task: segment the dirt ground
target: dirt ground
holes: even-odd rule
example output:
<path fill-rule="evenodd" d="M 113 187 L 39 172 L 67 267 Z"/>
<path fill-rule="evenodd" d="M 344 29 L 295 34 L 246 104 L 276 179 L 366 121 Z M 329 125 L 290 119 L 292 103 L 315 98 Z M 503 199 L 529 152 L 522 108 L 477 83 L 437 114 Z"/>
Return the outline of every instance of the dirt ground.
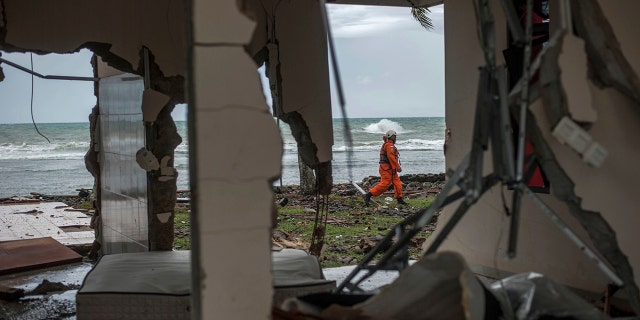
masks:
<path fill-rule="evenodd" d="M 324 245 L 320 259 L 323 267 L 332 267 L 356 264 L 379 243 L 382 238 L 393 231 L 395 225 L 429 205 L 432 200 L 440 191 L 444 183 L 444 175 L 405 175 L 403 181 L 404 198 L 411 204 L 407 206 L 396 205 L 392 189 L 374 200 L 377 202 L 365 207 L 362 194 L 351 184 L 336 184 L 327 200 L 327 218 L 324 239 Z M 315 194 L 305 194 L 296 186 L 274 187 L 275 201 L 278 208 L 277 226 L 274 231 L 273 239 L 275 245 L 309 250 L 316 218 L 322 219 L 322 215 L 315 215 L 320 207 Z M 435 230 L 437 216 L 408 244 L 408 253 L 413 260 L 419 258 L 422 250 L 422 245 L 428 235 Z M 379 181 L 379 177 L 368 177 L 358 184 L 362 189 L 367 190 Z"/>

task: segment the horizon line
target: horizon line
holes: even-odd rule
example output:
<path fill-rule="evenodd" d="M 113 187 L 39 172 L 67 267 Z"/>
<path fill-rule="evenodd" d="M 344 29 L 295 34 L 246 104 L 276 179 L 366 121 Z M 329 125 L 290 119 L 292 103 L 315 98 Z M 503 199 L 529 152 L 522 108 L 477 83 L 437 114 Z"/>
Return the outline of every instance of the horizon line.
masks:
<path fill-rule="evenodd" d="M 396 117 L 350 117 L 346 119 L 393 119 L 416 118 L 445 118 L 445 116 L 400 116 Z M 36 125 L 41 124 L 69 124 L 84 123 L 88 124 L 90 122 L 87 120 L 85 121 L 63 122 L 36 122 Z M 13 125 L 24 124 L 33 125 L 33 122 L 8 122 L 6 123 L 0 123 L 0 125 Z M 337 119 L 341 120 L 346 118 L 340 117 L 332 117 L 332 119 Z M 185 122 L 188 120 L 174 120 L 174 122 Z"/>

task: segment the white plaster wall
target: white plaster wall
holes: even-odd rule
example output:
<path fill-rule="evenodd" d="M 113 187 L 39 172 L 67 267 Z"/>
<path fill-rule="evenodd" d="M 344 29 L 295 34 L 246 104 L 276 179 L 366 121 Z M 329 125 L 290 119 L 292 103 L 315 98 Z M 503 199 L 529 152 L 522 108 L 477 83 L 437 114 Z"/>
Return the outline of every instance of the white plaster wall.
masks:
<path fill-rule="evenodd" d="M 636 195 L 640 189 L 640 170 L 635 170 L 635 164 L 640 156 L 640 142 L 636 137 L 640 129 L 639 106 L 632 104 L 626 97 L 611 89 L 604 90 L 594 89 L 594 100 L 598 118 L 589 133 L 609 150 L 610 155 L 602 168 L 592 168 L 583 163 L 578 155 L 549 136 L 550 126 L 539 102 L 531 108 L 535 113 L 541 128 L 561 164 L 576 184 L 576 192 L 583 200 L 583 208 L 601 212 L 616 232 L 619 243 L 636 271 L 640 268 L 640 255 L 634 246 L 638 241 L 636 227 L 640 222 L 637 208 Z M 499 187 L 494 187 L 463 218 L 441 248 L 461 252 L 470 263 L 516 273 L 530 271 L 540 272 L 571 286 L 599 292 L 604 290 L 608 280 L 598 268 L 579 251 L 569 239 L 555 227 L 529 199 L 524 197 L 517 256 L 513 261 L 504 259 L 509 229 L 509 220 L 503 212 Z M 484 63 L 476 36 L 476 24 L 472 2 L 459 0 L 445 1 L 445 42 L 446 122 L 452 133 L 446 156 L 447 167 L 455 168 L 470 149 L 477 85 L 477 68 Z M 600 1 L 628 60 L 636 70 L 640 70 L 640 47 L 637 42 L 640 35 L 638 29 L 633 27 L 634 14 L 640 7 L 640 3 L 618 0 L 614 1 Z M 542 199 L 558 213 L 583 240 L 588 240 L 586 233 L 569 213 L 565 205 L 549 195 L 541 195 Z M 503 16 L 496 14 L 496 22 L 500 51 L 505 45 L 505 25 Z M 457 205 L 453 204 L 445 209 L 438 222 L 440 227 L 447 221 Z M 511 191 L 504 190 L 507 203 L 511 203 Z M 493 7 L 499 12 L 499 1 L 493 1 Z M 491 171 L 490 165 L 485 165 L 485 172 Z"/>
<path fill-rule="evenodd" d="M 195 0 L 193 4 L 194 19 L 193 82 L 195 96 L 189 99 L 195 104 L 196 149 L 197 153 L 196 168 L 197 176 L 192 186 L 192 196 L 197 204 L 197 217 L 199 232 L 199 266 L 194 266 L 199 273 L 198 279 L 200 300 L 200 319 L 266 319 L 270 318 L 272 297 L 271 260 L 271 212 L 273 197 L 269 181 L 279 175 L 281 170 L 282 143 L 278 128 L 270 114 L 261 87 L 256 65 L 245 52 L 243 45 L 249 42 L 255 24 L 241 14 L 234 0 L 217 1 Z"/>

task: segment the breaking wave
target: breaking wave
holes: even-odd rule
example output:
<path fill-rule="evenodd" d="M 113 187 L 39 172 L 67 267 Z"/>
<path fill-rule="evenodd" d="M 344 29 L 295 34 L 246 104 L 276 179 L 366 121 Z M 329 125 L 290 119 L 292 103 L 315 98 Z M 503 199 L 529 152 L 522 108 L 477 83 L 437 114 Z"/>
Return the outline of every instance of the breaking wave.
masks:
<path fill-rule="evenodd" d="M 362 128 L 364 132 L 369 133 L 375 133 L 377 134 L 381 133 L 385 133 L 389 130 L 393 130 L 399 133 L 406 133 L 405 129 L 397 122 L 387 119 L 383 119 L 375 123 L 370 124 L 363 128 Z"/>

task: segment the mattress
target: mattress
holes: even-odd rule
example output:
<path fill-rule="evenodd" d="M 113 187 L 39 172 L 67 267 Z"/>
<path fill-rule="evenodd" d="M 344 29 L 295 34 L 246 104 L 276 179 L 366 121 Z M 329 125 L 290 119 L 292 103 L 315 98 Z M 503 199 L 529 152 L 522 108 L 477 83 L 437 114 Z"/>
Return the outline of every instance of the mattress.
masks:
<path fill-rule="evenodd" d="M 336 289 L 336 282 L 332 280 L 326 280 L 319 262 L 315 256 L 309 255 L 306 251 L 295 249 L 283 249 L 280 251 L 272 251 L 272 273 L 274 288 L 273 305 L 278 306 L 288 298 L 300 296 L 314 293 L 329 292 Z"/>
<path fill-rule="evenodd" d="M 191 280 L 190 251 L 156 251 L 104 255 L 86 276 L 76 296 L 77 319 L 117 319 L 121 320 L 136 319 L 190 319 L 191 302 L 190 291 Z M 272 250 L 272 271 L 274 290 L 273 304 L 278 305 L 288 298 L 314 293 L 327 292 L 336 288 L 335 281 L 325 279 L 317 258 L 302 250 L 292 249 Z"/>
<path fill-rule="evenodd" d="M 124 319 L 190 319 L 190 288 L 191 282 L 190 273 L 190 251 L 156 251 L 152 252 L 115 254 L 103 256 L 85 278 L 76 296 L 77 319 Z"/>

